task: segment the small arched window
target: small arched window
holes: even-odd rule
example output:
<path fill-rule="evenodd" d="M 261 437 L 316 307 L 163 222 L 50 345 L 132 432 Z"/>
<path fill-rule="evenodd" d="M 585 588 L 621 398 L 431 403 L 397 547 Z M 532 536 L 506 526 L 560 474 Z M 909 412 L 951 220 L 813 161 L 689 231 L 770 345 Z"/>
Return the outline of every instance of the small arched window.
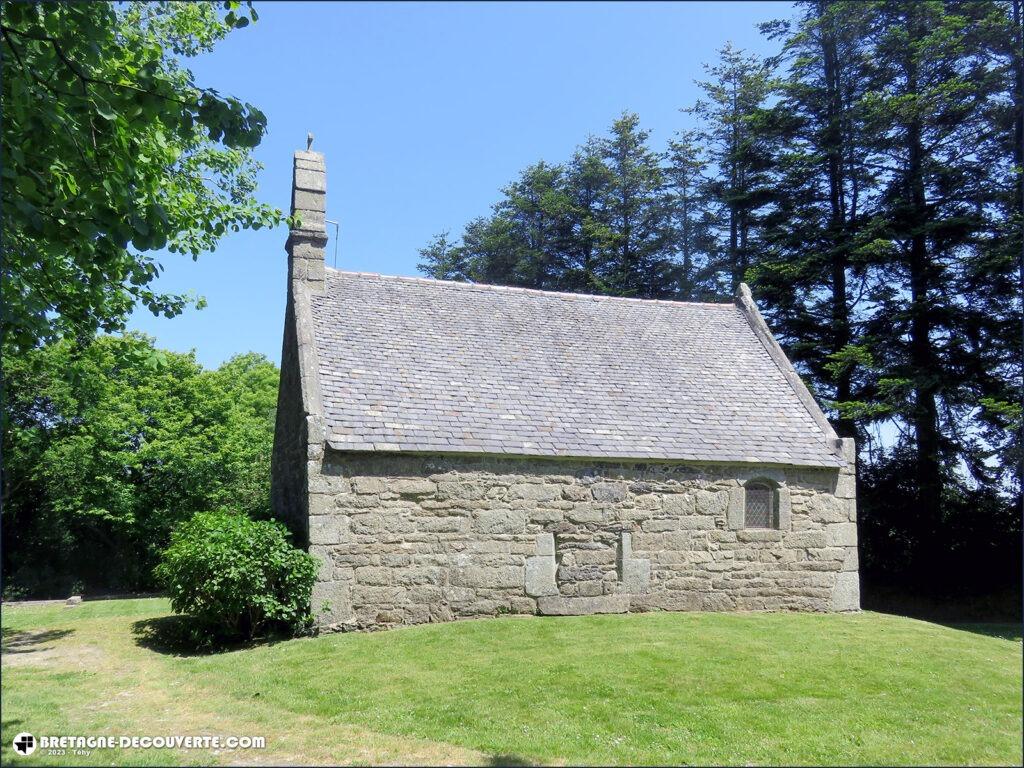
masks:
<path fill-rule="evenodd" d="M 773 488 L 765 482 L 754 481 L 745 485 L 744 528 L 778 528 L 775 506 L 775 496 Z"/>

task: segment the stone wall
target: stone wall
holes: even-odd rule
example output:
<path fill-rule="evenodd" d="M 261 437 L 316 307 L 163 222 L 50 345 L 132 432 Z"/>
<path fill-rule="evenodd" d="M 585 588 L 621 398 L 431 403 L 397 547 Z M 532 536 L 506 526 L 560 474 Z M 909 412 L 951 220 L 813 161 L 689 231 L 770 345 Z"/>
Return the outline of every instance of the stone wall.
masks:
<path fill-rule="evenodd" d="M 307 464 L 306 415 L 303 403 L 293 303 L 289 300 L 285 317 L 280 377 L 271 470 L 271 501 L 276 517 L 286 524 L 299 543 L 307 540 L 306 476 Z"/>
<path fill-rule="evenodd" d="M 679 464 L 619 463 L 518 459 L 358 454 L 327 451 L 319 472 L 310 475 L 309 545 L 323 563 L 313 602 L 322 627 L 356 629 L 501 614 L 562 614 L 662 610 L 857 610 L 859 602 L 855 495 L 852 464 L 842 470 Z M 780 529 L 742 529 L 743 482 L 766 479 L 775 490 Z"/>

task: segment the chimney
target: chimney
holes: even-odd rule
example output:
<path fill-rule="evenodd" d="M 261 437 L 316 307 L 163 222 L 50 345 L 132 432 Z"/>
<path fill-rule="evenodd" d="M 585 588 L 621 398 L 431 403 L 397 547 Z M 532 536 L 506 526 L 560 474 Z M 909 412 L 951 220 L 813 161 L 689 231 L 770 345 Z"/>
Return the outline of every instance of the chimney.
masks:
<path fill-rule="evenodd" d="M 300 223 L 291 228 L 286 246 L 289 264 L 289 284 L 292 289 L 304 283 L 315 293 L 323 289 L 325 277 L 325 266 L 324 261 L 327 238 L 325 225 L 326 195 L 326 172 L 323 154 L 307 150 L 295 151 L 294 156 L 291 214 L 300 218 Z"/>

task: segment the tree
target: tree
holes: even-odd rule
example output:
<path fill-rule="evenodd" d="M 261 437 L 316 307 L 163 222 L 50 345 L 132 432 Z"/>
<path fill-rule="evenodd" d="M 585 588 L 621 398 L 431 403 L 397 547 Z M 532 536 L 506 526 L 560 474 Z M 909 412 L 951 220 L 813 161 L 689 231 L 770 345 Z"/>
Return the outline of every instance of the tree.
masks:
<path fill-rule="evenodd" d="M 223 12 L 213 3 L 26 3 L 5 1 L 0 6 L 0 55 L 4 72 L 2 150 L 3 302 L 2 347 L 4 351 L 21 350 L 68 335 L 87 340 L 98 330 L 118 331 L 136 302 L 170 317 L 180 312 L 191 298 L 157 292 L 150 285 L 163 268 L 152 253 L 164 249 L 193 257 L 213 248 L 227 231 L 278 224 L 282 213 L 254 200 L 256 165 L 250 154 L 265 132 L 266 117 L 255 107 L 196 84 L 183 60 L 211 50 L 230 30 L 256 20 L 255 10 L 241 11 L 238 2 L 225 2 Z"/>
<path fill-rule="evenodd" d="M 696 301 L 717 296 L 718 288 L 714 281 L 713 265 L 717 262 L 715 230 L 718 225 L 708 195 L 708 163 L 697 133 L 691 130 L 679 133 L 669 144 L 668 163 L 665 171 L 669 187 L 672 222 L 673 242 L 677 260 L 677 297 L 682 300 Z"/>
<path fill-rule="evenodd" d="M 866 3 L 806 1 L 796 22 L 774 22 L 761 27 L 770 37 L 783 40 L 783 49 L 776 62 L 787 69 L 777 84 L 778 101 L 770 110 L 768 141 L 772 144 L 771 171 L 776 191 L 764 219 L 765 254 L 752 272 L 762 300 L 770 307 L 769 314 L 776 332 L 786 341 L 793 360 L 804 367 L 821 395 L 828 397 L 837 414 L 835 425 L 841 436 L 856 436 L 855 393 L 866 352 L 856 321 L 865 294 L 855 284 L 864 280 L 875 251 L 872 246 L 878 234 L 871 225 L 871 212 L 878 190 L 860 105 L 866 93 L 875 85 L 876 76 L 868 51 L 867 29 L 872 10 Z"/>
<path fill-rule="evenodd" d="M 604 203 L 604 214 L 608 237 L 607 252 L 603 277 L 606 292 L 616 295 L 656 298 L 667 297 L 674 293 L 672 274 L 672 244 L 669 209 L 661 156 L 648 147 L 649 132 L 639 128 L 639 116 L 626 112 L 611 126 L 611 135 L 599 141 L 602 159 L 609 170 L 609 180 Z"/>
<path fill-rule="evenodd" d="M 518 180 L 502 189 L 502 198 L 493 206 L 491 216 L 474 219 L 465 227 L 461 244 L 450 242 L 448 232 L 437 236 L 420 253 L 424 260 L 418 268 L 435 278 L 470 280 L 496 284 L 517 285 L 526 287 L 556 289 L 562 284 L 564 239 L 569 202 L 565 197 L 562 167 L 540 162 L 525 169 Z"/>
<path fill-rule="evenodd" d="M 676 291 L 669 201 L 660 155 L 647 147 L 648 133 L 640 129 L 637 116 L 626 113 L 613 124 L 610 136 L 591 139 L 577 150 L 568 166 L 550 164 L 542 161 L 526 168 L 517 180 L 501 190 L 502 196 L 489 215 L 467 223 L 460 243 L 452 243 L 444 233 L 419 252 L 424 259 L 419 268 L 434 277 L 453 277 L 483 282 L 553 290 L 580 291 L 652 297 L 670 296 Z"/>
<path fill-rule="evenodd" d="M 471 268 L 465 248 L 450 239 L 450 232 L 446 231 L 435 236 L 429 244 L 419 250 L 421 260 L 417 266 L 420 272 L 435 279 L 464 281 L 468 279 Z"/>
<path fill-rule="evenodd" d="M 1010 4 L 975 2 L 817 2 L 802 2 L 797 20 L 766 25 L 763 31 L 783 41 L 777 90 L 779 99 L 757 123 L 771 149 L 769 172 L 776 188 L 761 216 L 763 248 L 751 271 L 774 328 L 818 391 L 830 399 L 841 434 L 857 434 L 868 448 L 860 485 L 867 569 L 883 571 L 892 557 L 922 585 L 933 586 L 954 571 L 949 560 L 972 551 L 980 567 L 985 547 L 949 542 L 951 529 L 977 543 L 993 532 L 1012 539 L 1015 530 L 1002 511 L 976 523 L 979 510 L 1009 509 L 1019 492 L 1016 394 L 1021 374 L 1019 252 L 1019 169 L 1012 138 L 1020 101 L 1015 65 L 1021 59 Z M 875 444 L 879 425 L 890 436 Z"/>
<path fill-rule="evenodd" d="M 502 190 L 503 197 L 494 207 L 494 216 L 482 233 L 478 249 L 480 263 L 484 265 L 480 276 L 487 281 L 536 288 L 559 289 L 566 264 L 564 259 L 566 216 L 569 205 L 564 189 L 564 168 L 541 161 L 523 170 L 519 179 Z"/>
<path fill-rule="evenodd" d="M 991 99 L 986 106 L 990 123 L 997 127 L 992 142 L 985 142 L 985 162 L 991 169 L 989 184 L 993 195 L 982 240 L 981 258 L 971 260 L 964 274 L 964 283 L 974 300 L 984 306 L 991 330 L 981 346 L 988 356 L 982 363 L 1001 385 L 1000 390 L 983 396 L 979 417 L 984 442 L 994 448 L 993 466 L 1003 468 L 1005 483 L 1020 490 L 1024 467 L 1024 356 L 1021 337 L 1024 325 L 1021 303 L 1024 292 L 1024 1 L 1012 0 L 999 6 L 1002 13 L 992 13 L 989 29 L 995 48 L 994 69 L 1002 84 L 998 89 L 1004 97 Z"/>
<path fill-rule="evenodd" d="M 571 292 L 602 293 L 606 289 L 600 276 L 603 255 L 609 251 L 612 232 L 603 210 L 612 180 L 612 171 L 602 160 L 600 141 L 592 137 L 575 151 L 565 174 L 565 194 L 569 200 L 564 247 L 564 289 Z"/>
<path fill-rule="evenodd" d="M 713 169 L 709 193 L 721 212 L 714 217 L 721 225 L 719 271 L 727 286 L 727 294 L 734 294 L 747 271 L 759 258 L 758 235 L 760 211 L 773 193 L 769 178 L 770 152 L 763 124 L 764 106 L 772 90 L 771 65 L 728 44 L 721 49 L 719 63 L 705 68 L 711 79 L 697 82 L 705 94 L 693 107 L 683 110 L 698 118 L 699 126 L 694 136 L 705 147 Z"/>
<path fill-rule="evenodd" d="M 132 334 L 122 337 L 101 337 L 84 348 L 71 339 L 52 343 L 6 360 L 9 422 L 3 436 L 5 471 L 3 515 L 4 583 L 34 595 L 66 595 L 76 582 L 90 591 L 139 589 L 152 586 L 151 568 L 175 525 L 199 511 L 226 507 L 253 517 L 269 517 L 269 472 L 278 376 L 277 368 L 257 354 L 235 356 L 215 371 L 203 371 L 193 356 L 159 351 L 147 337 Z"/>
<path fill-rule="evenodd" d="M 874 340 L 878 400 L 897 419 L 908 424 L 914 448 L 915 513 L 920 517 L 922 573 L 934 571 L 944 555 L 945 496 L 961 467 L 975 484 L 990 485 L 995 478 L 989 463 L 991 448 L 972 434 L 977 411 L 990 399 L 1004 400 L 1009 391 L 1005 377 L 1015 366 L 999 356 L 1013 351 L 1012 360 L 1020 360 L 1020 344 L 1000 340 L 1011 325 L 1008 317 L 1020 317 L 1020 298 L 993 302 L 992 288 L 1006 283 L 1011 262 L 995 259 L 990 234 L 1004 214 L 996 205 L 1000 184 L 1012 162 L 1003 138 L 1012 132 L 1012 120 L 997 119 L 989 105 L 1007 100 L 1004 54 L 1010 29 L 1005 8 L 993 3 L 972 2 L 890 3 L 880 4 L 873 15 L 871 55 L 885 79 L 862 100 L 873 153 L 877 156 L 882 192 L 874 215 L 889 246 L 870 284 L 870 301 L 876 308 L 864 329 Z"/>

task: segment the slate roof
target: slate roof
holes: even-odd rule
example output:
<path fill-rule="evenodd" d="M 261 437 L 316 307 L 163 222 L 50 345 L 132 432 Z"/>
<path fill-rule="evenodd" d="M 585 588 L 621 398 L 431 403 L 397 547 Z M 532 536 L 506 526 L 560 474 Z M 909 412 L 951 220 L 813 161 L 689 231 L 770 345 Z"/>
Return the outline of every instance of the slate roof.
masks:
<path fill-rule="evenodd" d="M 842 463 L 828 447 L 827 437 L 737 305 L 625 299 L 328 270 L 325 291 L 310 296 L 327 443 L 340 450 L 441 452 L 766 463 L 836 467 Z"/>

